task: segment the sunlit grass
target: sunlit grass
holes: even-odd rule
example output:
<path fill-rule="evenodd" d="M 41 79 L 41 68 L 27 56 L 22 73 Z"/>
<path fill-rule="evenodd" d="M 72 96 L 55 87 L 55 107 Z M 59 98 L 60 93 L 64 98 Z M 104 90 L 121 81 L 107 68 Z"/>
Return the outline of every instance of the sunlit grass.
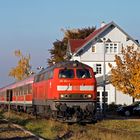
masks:
<path fill-rule="evenodd" d="M 140 133 L 140 120 L 106 120 L 108 121 L 104 120 L 106 121 L 102 121 L 97 124 L 95 124 L 96 127 L 96 125 L 100 127 L 104 127 L 110 129 L 119 130 L 123 130 L 137 132 L 139 131 Z"/>
<path fill-rule="evenodd" d="M 50 120 L 41 119 L 41 120 L 32 121 L 27 124 L 26 127 L 29 130 L 35 133 L 36 134 L 46 138 L 53 139 L 57 137 L 58 136 L 63 136 L 67 130 L 68 129 L 68 125 L 66 124 L 62 124 L 62 123 Z"/>
<path fill-rule="evenodd" d="M 64 136 L 68 134 L 66 133 L 72 132 L 70 137 L 69 135 L 69 140 L 78 140 L 76 139 L 85 140 L 112 140 L 114 137 L 114 139 L 123 140 L 125 137 L 125 140 L 132 140 L 132 138 L 133 136 L 134 140 L 137 140 L 138 136 L 140 136 L 140 120 L 104 120 L 99 122 L 95 124 L 91 124 L 83 125 L 75 124 L 69 125 L 66 123 L 61 123 L 57 121 L 38 118 L 38 119 L 29 115 L 22 113 L 10 112 L 10 114 L 9 115 L 6 111 L 5 113 L 0 112 L 1 115 L 0 116 L 3 117 L 7 118 L 13 122 L 21 125 L 28 130 L 39 136 L 41 136 L 47 139 L 53 140 L 58 138 L 67 139 L 67 135 L 66 137 Z M 139 135 L 134 137 L 132 134 L 133 132 L 133 134 L 137 133 Z M 102 128 L 104 129 L 99 129 Z"/>

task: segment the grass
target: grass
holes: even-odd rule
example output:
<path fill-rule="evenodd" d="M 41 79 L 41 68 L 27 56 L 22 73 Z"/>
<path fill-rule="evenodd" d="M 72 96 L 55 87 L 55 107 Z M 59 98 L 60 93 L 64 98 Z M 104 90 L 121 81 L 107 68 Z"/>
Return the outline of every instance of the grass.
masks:
<path fill-rule="evenodd" d="M 48 139 L 54 139 L 59 136 L 60 137 L 64 135 L 64 134 L 67 130 L 67 126 L 66 124 L 62 124 L 59 122 L 54 121 L 50 120 L 46 120 L 42 119 L 40 120 L 32 121 L 27 124 L 26 127 L 29 130 L 36 134 Z"/>
<path fill-rule="evenodd" d="M 97 123 L 99 124 L 95 124 L 95 127 L 97 125 L 98 126 L 108 128 L 109 129 L 118 130 L 122 131 L 121 130 L 125 131 L 136 132 L 140 132 L 140 120 L 106 120 L 108 121 L 104 121 Z"/>
<path fill-rule="evenodd" d="M 75 124 L 69 125 L 65 123 L 61 123 L 53 120 L 40 119 L 36 119 L 36 118 L 26 114 L 20 113 L 11 112 L 10 115 L 6 112 L 0 112 L 0 117 L 3 118 L 7 118 L 13 122 L 23 126 L 23 127 L 27 129 L 35 134 L 50 140 L 55 140 L 59 138 L 61 138 L 61 140 L 69 139 L 70 140 L 78 140 L 76 139 L 85 140 L 116 140 L 114 139 L 120 140 L 124 140 L 122 139 L 129 140 L 138 140 L 140 135 L 140 120 L 104 120 L 99 122 L 95 124 L 91 124 L 83 125 Z"/>

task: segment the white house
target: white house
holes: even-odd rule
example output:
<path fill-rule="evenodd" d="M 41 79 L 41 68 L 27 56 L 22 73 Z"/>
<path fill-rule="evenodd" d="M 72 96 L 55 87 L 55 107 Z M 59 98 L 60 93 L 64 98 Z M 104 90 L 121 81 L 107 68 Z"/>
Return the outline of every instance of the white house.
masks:
<path fill-rule="evenodd" d="M 102 23 L 100 28 L 96 30 L 87 37 L 84 39 L 70 39 L 68 43 L 67 54 L 67 56 L 71 57 L 71 60 L 77 60 L 83 63 L 87 64 L 92 67 L 97 74 L 96 75 L 98 87 L 97 86 L 97 90 L 98 106 L 99 104 L 101 108 L 102 107 L 103 91 L 103 73 L 106 73 L 106 80 L 108 76 L 110 71 L 108 64 L 109 63 L 113 63 L 111 64 L 115 65 L 114 59 L 115 54 L 120 55 L 121 55 L 121 51 L 122 47 L 126 47 L 132 45 L 136 47 L 140 47 L 139 43 L 135 40 L 122 29 L 115 23 L 113 22 L 107 23 L 109 24 Z M 132 103 L 132 99 L 133 98 L 128 95 L 123 94 L 115 89 L 112 84 L 106 82 L 106 92 L 105 97 L 106 95 L 106 100 L 105 100 L 107 104 L 110 104 L 114 102 L 116 104 L 130 104 Z M 105 67 L 105 72 L 104 70 Z"/>

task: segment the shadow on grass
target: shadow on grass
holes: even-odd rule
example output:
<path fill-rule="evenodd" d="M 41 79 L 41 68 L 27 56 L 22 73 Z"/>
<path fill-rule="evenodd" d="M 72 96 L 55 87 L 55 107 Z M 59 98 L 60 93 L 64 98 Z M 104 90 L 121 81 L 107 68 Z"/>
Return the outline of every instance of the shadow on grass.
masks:
<path fill-rule="evenodd" d="M 0 138 L 2 140 L 39 140 L 41 139 L 34 136 L 27 136 L 25 137 L 18 137 L 6 138 L 7 139 L 3 138 Z"/>
<path fill-rule="evenodd" d="M 5 117 L 3 115 L 4 111 L 0 110 L 0 119 L 3 119 Z"/>
<path fill-rule="evenodd" d="M 12 120 L 12 122 L 17 124 L 23 126 L 23 127 L 27 125 L 25 124 L 27 124 L 32 120 L 30 119 L 23 120 L 17 119 L 13 118 L 15 119 L 10 119 L 11 122 Z"/>
<path fill-rule="evenodd" d="M 70 138 L 74 135 L 74 132 L 70 130 L 67 132 L 62 136 L 61 137 L 57 136 L 58 137 L 54 140 L 66 140 Z"/>

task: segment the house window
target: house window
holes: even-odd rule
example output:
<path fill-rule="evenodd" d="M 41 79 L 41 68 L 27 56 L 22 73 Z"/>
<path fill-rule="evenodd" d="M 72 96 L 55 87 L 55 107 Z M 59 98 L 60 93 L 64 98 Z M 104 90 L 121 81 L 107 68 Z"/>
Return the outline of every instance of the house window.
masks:
<path fill-rule="evenodd" d="M 92 52 L 95 52 L 95 46 L 92 46 Z"/>
<path fill-rule="evenodd" d="M 110 47 L 106 46 L 106 53 L 109 53 L 109 48 Z"/>
<path fill-rule="evenodd" d="M 106 53 L 117 53 L 118 51 L 118 43 L 107 43 L 106 46 Z"/>
<path fill-rule="evenodd" d="M 110 53 L 114 52 L 113 51 L 113 47 L 111 45 L 110 49 Z"/>
<path fill-rule="evenodd" d="M 96 64 L 96 73 L 98 74 L 102 74 L 102 68 L 101 64 Z"/>
<path fill-rule="evenodd" d="M 115 45 L 114 49 L 114 53 L 118 52 L 117 51 L 117 47 Z"/>

